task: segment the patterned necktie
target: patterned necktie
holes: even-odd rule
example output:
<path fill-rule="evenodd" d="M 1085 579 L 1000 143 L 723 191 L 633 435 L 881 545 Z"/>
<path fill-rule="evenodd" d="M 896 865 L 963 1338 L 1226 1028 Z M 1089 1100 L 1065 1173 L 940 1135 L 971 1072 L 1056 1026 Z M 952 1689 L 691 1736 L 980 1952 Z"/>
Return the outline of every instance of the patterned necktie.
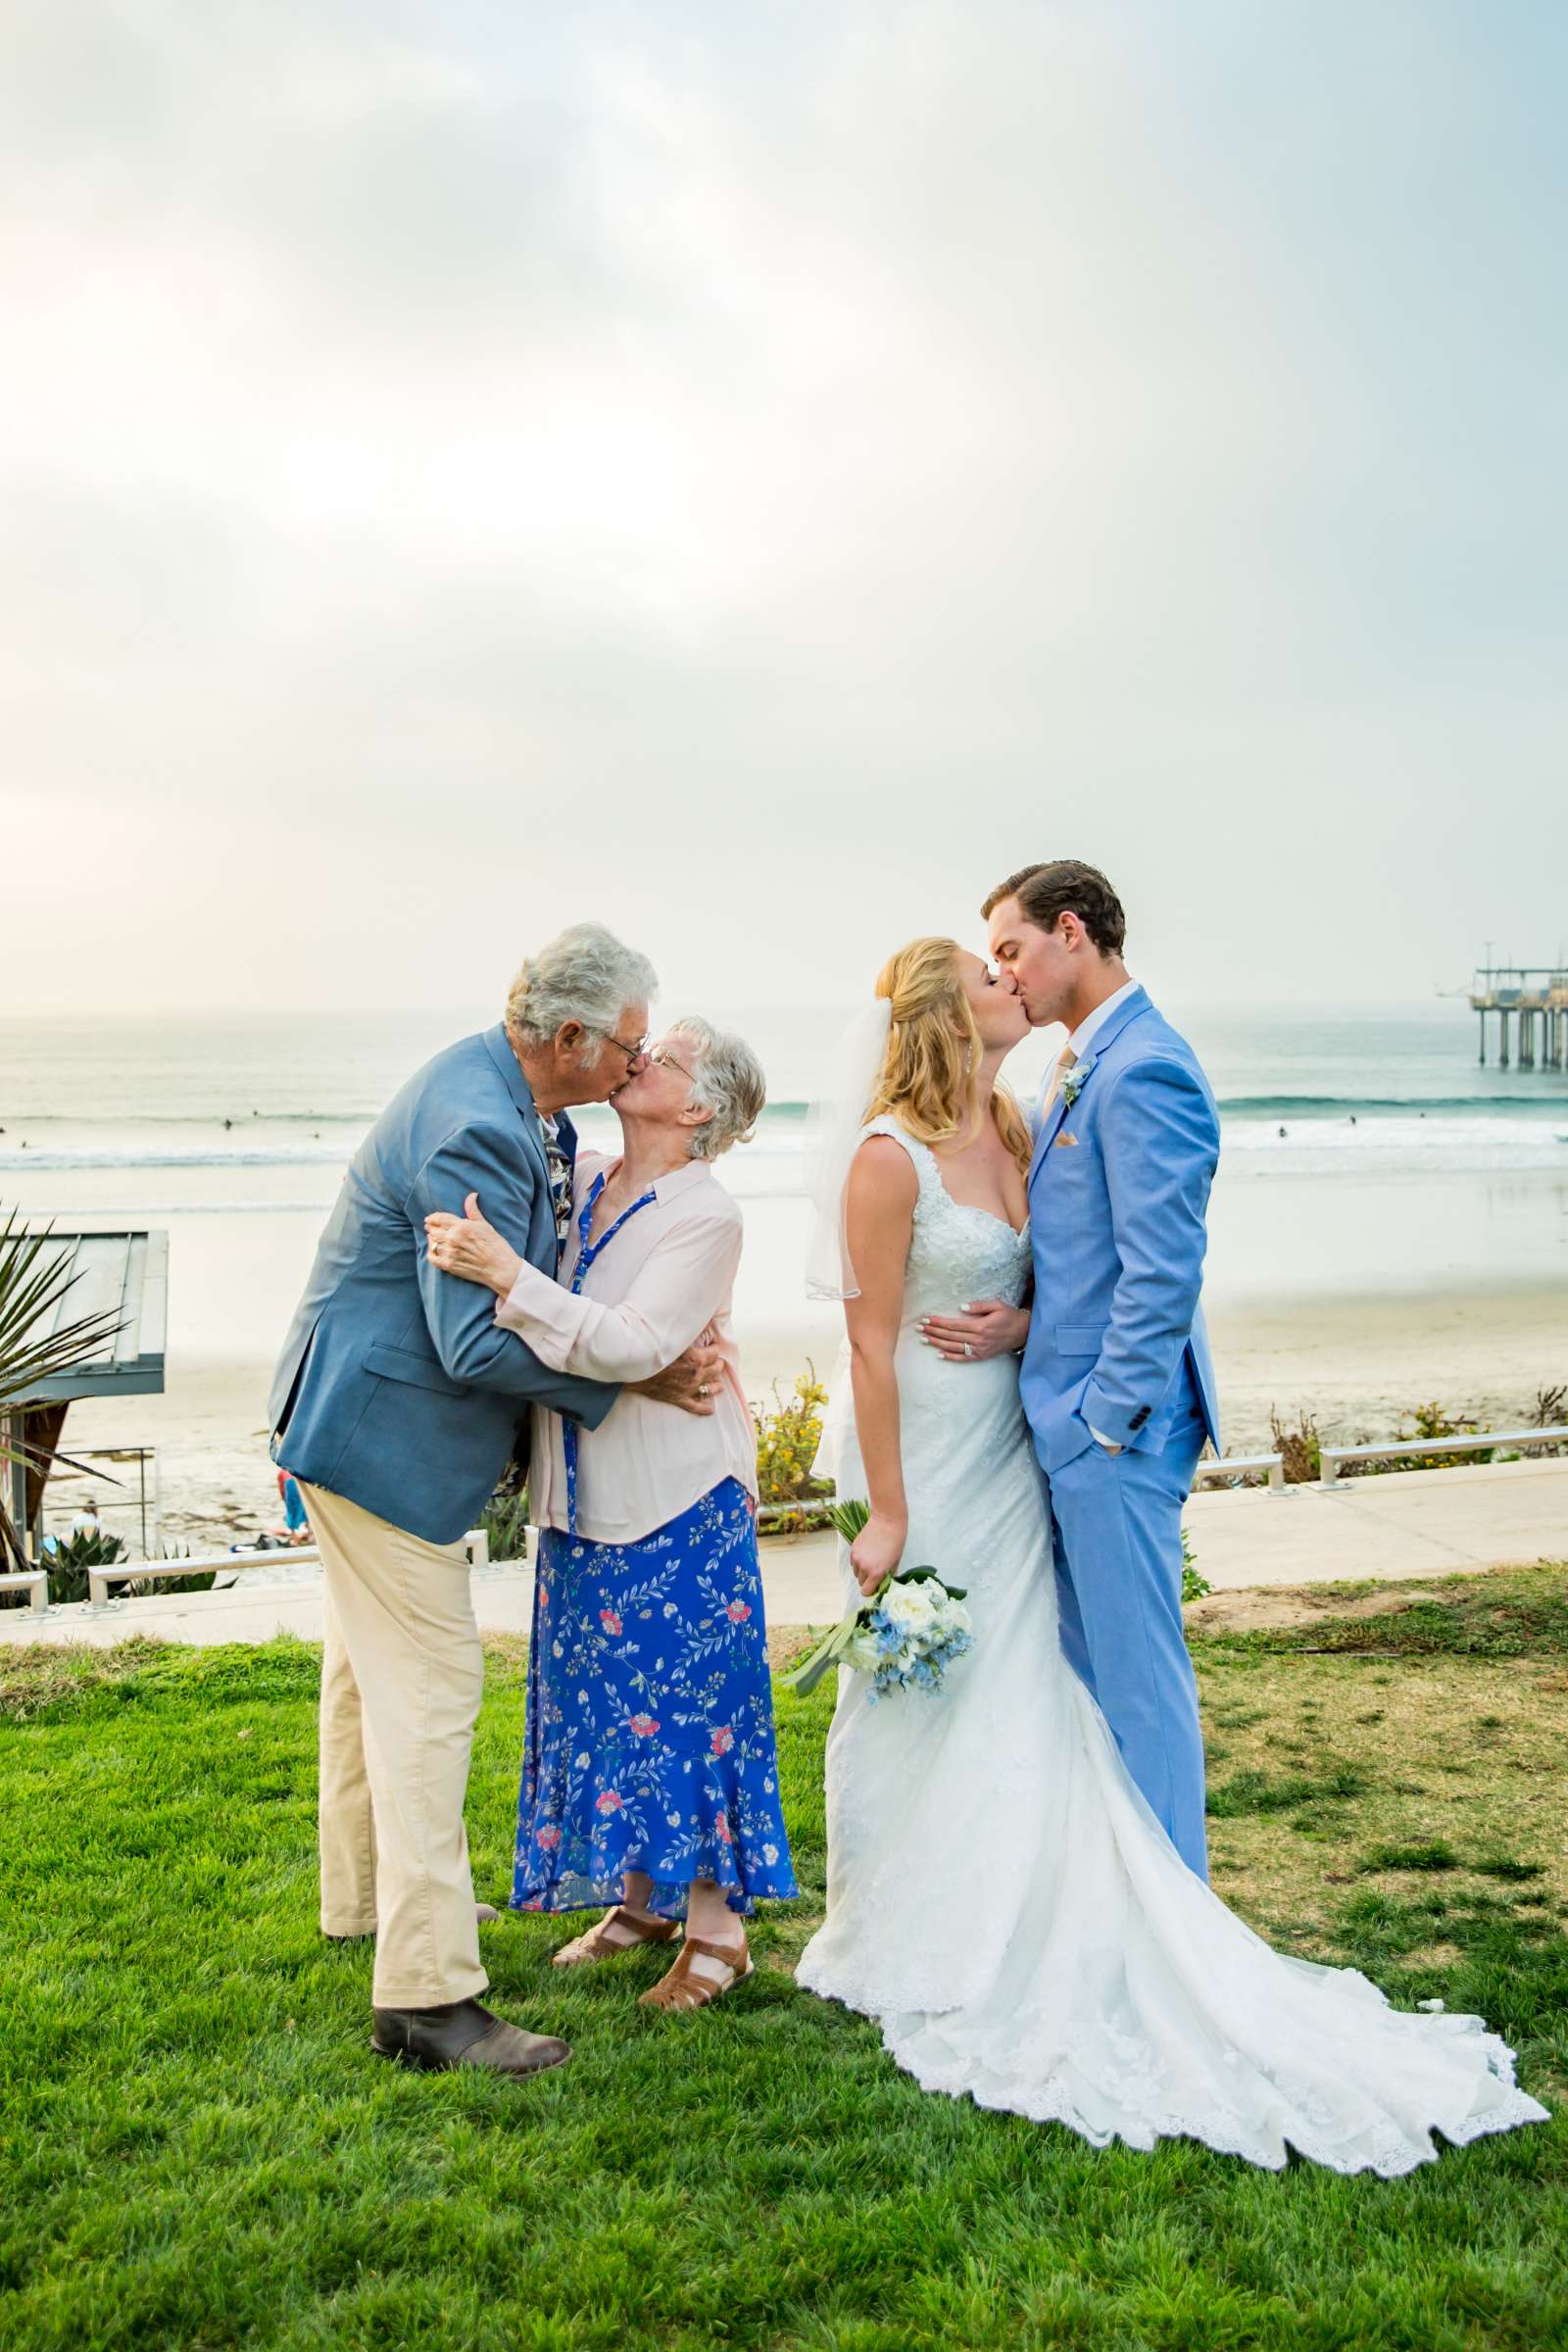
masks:
<path fill-rule="evenodd" d="M 570 1232 L 572 1190 L 572 1164 L 560 1140 L 557 1124 L 553 1117 L 540 1113 L 540 1121 L 544 1136 L 552 1204 L 558 1247 L 558 1267 Z"/>

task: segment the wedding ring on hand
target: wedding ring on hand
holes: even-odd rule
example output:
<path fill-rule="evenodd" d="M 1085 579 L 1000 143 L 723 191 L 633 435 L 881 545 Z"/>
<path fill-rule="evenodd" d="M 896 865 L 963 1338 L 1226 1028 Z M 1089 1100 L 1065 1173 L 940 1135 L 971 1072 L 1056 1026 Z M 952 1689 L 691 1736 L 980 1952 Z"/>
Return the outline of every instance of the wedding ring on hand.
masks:
<path fill-rule="evenodd" d="M 963 1344 L 963 1351 L 965 1358 L 972 1360 L 974 1353 L 972 1343 L 965 1341 Z"/>

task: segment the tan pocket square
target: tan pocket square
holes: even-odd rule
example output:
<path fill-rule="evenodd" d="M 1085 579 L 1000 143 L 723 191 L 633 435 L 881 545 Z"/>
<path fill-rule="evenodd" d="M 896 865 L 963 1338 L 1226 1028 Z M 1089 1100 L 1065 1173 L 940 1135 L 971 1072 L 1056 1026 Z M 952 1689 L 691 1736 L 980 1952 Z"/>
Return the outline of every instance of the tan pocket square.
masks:
<path fill-rule="evenodd" d="M 1054 1142 L 1054 1148 L 1076 1147 L 1079 1140 L 1075 1135 L 1069 1132 L 1063 1132 L 1056 1137 Z"/>

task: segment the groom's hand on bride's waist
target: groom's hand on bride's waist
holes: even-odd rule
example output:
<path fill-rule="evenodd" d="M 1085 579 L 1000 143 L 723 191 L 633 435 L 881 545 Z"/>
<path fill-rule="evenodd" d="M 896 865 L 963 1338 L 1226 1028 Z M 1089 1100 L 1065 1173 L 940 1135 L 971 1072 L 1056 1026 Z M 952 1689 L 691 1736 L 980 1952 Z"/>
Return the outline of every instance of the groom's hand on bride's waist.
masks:
<path fill-rule="evenodd" d="M 628 1384 L 633 1393 L 701 1416 L 711 1415 L 715 1410 L 725 1364 L 719 1348 L 696 1342 L 680 1357 L 662 1371 L 644 1380 Z"/>
<path fill-rule="evenodd" d="M 977 1361 L 1022 1350 L 1028 1339 L 1029 1311 L 995 1298 L 969 1303 L 955 1316 L 926 1316 L 919 1324 L 921 1338 L 950 1361 Z"/>

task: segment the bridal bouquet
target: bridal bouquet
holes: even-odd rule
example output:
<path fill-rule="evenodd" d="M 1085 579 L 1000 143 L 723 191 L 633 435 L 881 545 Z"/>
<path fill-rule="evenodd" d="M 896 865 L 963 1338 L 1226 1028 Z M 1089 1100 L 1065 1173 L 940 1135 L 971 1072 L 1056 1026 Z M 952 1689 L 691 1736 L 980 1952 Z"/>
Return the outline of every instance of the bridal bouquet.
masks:
<path fill-rule="evenodd" d="M 870 1701 L 896 1690 L 918 1690 L 934 1694 L 941 1691 L 946 1667 L 972 1646 L 972 1631 L 962 1589 L 946 1587 L 934 1569 L 922 1566 L 891 1574 L 861 1607 L 848 1615 L 802 1664 L 781 1679 L 785 1688 L 802 1694 L 808 1692 L 831 1667 L 844 1666 L 871 1677 Z M 865 1503 L 858 1500 L 830 1506 L 828 1515 L 845 1542 L 853 1544 L 871 1516 Z"/>

